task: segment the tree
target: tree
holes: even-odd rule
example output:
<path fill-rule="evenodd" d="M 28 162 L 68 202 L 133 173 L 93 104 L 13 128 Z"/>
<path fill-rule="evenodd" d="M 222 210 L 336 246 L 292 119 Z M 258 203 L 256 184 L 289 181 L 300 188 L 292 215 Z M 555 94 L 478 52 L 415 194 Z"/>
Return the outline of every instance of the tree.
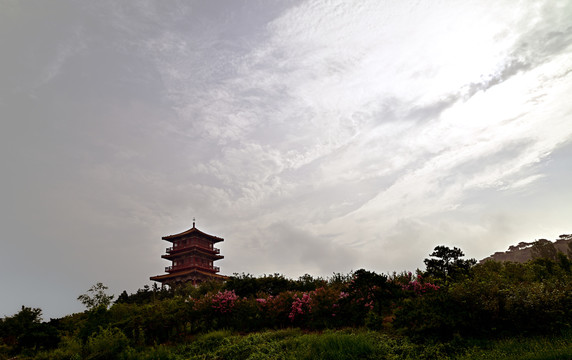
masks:
<path fill-rule="evenodd" d="M 533 258 L 546 258 L 552 260 L 557 260 L 557 250 L 552 242 L 546 239 L 539 239 L 533 243 L 531 250 Z"/>
<path fill-rule="evenodd" d="M 22 306 L 20 312 L 10 317 L 6 317 L 1 323 L 0 330 L 0 336 L 3 340 L 3 342 L 14 346 L 18 344 L 19 337 L 29 332 L 36 326 L 42 322 L 41 314 L 42 310 L 38 308 L 33 308 Z"/>
<path fill-rule="evenodd" d="M 112 295 L 108 295 L 104 292 L 109 288 L 98 282 L 89 289 L 86 294 L 79 295 L 77 299 L 85 305 L 88 310 L 92 310 L 97 309 L 101 307 L 107 309 L 111 303 L 114 296 Z"/>
<path fill-rule="evenodd" d="M 444 284 L 448 284 L 450 280 L 454 280 L 464 275 L 468 275 L 470 268 L 475 265 L 477 261 L 474 259 L 461 259 L 465 254 L 459 249 L 455 247 L 452 249 L 441 245 L 436 247 L 430 256 L 435 258 L 425 259 L 424 262 L 426 266 L 426 275 L 433 277 L 436 280 L 443 282 Z"/>
<path fill-rule="evenodd" d="M 25 349 L 33 351 L 41 349 L 54 348 L 60 340 L 56 328 L 50 324 L 42 322 L 42 310 L 38 308 L 33 308 L 22 306 L 20 311 L 16 314 L 10 317 L 6 317 L 0 320 L 0 344 L 4 344 L 10 347 L 18 354 Z"/>

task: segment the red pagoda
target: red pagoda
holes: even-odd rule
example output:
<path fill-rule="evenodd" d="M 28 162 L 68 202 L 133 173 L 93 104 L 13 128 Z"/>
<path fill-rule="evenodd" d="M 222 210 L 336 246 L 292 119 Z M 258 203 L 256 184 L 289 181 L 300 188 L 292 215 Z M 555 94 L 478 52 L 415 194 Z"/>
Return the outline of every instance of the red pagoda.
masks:
<path fill-rule="evenodd" d="M 162 239 L 171 242 L 173 246 L 166 249 L 166 254 L 160 257 L 172 261 L 172 265 L 165 268 L 167 274 L 150 277 L 151 280 L 163 283 L 161 284 L 173 285 L 190 282 L 191 284 L 195 285 L 208 280 L 225 280 L 225 276 L 217 274 L 220 269 L 216 266 L 212 266 L 214 261 L 225 258 L 220 253 L 220 249 L 213 247 L 215 243 L 225 241 L 222 238 L 207 234 L 197 229 L 193 218 L 193 227 L 190 229 L 181 233 L 162 237 Z"/>

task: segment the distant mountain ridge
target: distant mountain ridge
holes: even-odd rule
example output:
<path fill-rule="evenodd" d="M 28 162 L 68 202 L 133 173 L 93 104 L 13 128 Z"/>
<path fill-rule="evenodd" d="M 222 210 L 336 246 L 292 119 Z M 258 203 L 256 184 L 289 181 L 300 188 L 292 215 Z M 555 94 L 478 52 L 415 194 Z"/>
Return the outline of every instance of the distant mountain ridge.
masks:
<path fill-rule="evenodd" d="M 546 239 L 541 239 L 531 242 L 521 242 L 517 245 L 510 246 L 506 252 L 497 252 L 488 257 L 481 260 L 480 263 L 490 260 L 502 262 L 508 261 L 522 263 L 537 257 L 543 257 L 556 258 L 556 253 L 561 252 L 571 258 L 572 258 L 572 234 L 563 234 L 556 240 L 554 242 Z"/>

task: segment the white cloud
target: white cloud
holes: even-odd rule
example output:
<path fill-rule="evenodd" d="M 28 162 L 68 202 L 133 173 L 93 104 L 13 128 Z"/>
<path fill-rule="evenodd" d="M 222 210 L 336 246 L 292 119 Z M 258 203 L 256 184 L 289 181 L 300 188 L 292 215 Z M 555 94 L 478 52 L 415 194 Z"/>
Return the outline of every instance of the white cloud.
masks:
<path fill-rule="evenodd" d="M 542 50 L 538 41 L 522 54 L 523 35 L 533 39 L 545 36 L 544 21 L 558 18 L 548 7 L 522 6 L 516 12 L 512 4 L 498 3 L 491 7 L 478 2 L 429 4 L 363 2 L 358 6 L 314 1 L 301 3 L 270 23 L 262 42 L 255 45 L 240 40 L 233 48 L 221 43 L 215 27 L 207 26 L 202 38 L 192 38 L 183 33 L 169 33 L 167 38 L 158 39 L 155 47 L 163 53 L 159 63 L 182 116 L 189 122 L 189 127 L 179 129 L 214 141 L 220 148 L 220 155 L 206 158 L 197 164 L 197 171 L 214 180 L 205 186 L 231 202 L 232 211 L 269 206 L 273 212 L 261 216 L 269 221 L 295 218 L 288 199 L 299 199 L 299 210 L 306 213 L 305 227 L 309 229 L 318 221 L 327 224 L 321 232 L 339 221 L 375 218 L 381 213 L 391 213 L 396 219 L 421 217 L 456 208 L 462 204 L 464 193 L 480 187 L 503 187 L 569 137 L 571 132 L 560 115 L 546 120 L 542 114 L 553 110 L 542 97 L 564 93 L 557 86 L 559 71 L 570 68 L 565 55 L 544 61 L 539 55 Z M 333 196 L 330 201 L 317 195 L 319 188 L 342 189 L 351 185 L 362 194 L 337 204 L 341 196 Z M 386 225 L 374 224 L 372 228 L 390 227 L 397 220 L 390 220 Z M 373 180 L 383 184 L 380 189 L 370 185 Z M 309 188 L 315 193 L 306 202 Z M 553 26 L 562 27 L 560 19 Z M 540 137 L 538 127 L 545 129 Z"/>
<path fill-rule="evenodd" d="M 129 247 L 140 245 L 142 261 L 129 273 L 129 279 L 148 277 L 137 273 L 150 264 L 161 270 L 161 235 L 186 229 L 195 215 L 200 229 L 225 237 L 223 271 L 326 275 L 366 265 L 381 271 L 417 267 L 437 241 L 463 247 L 487 255 L 507 237 L 520 236 L 542 229 L 556 232 L 569 217 L 565 205 L 550 206 L 556 197 L 551 187 L 570 163 L 559 157 L 558 166 L 546 167 L 548 158 L 572 139 L 571 71 L 572 5 L 569 1 L 361 2 L 313 1 L 250 4 L 230 1 L 222 5 L 175 2 L 170 7 L 148 2 L 128 5 L 111 2 L 72 7 L 61 14 L 59 34 L 67 34 L 69 19 L 82 26 L 74 41 L 62 43 L 58 36 L 27 37 L 40 57 L 17 68 L 17 77 L 2 69 L 8 84 L 45 82 L 46 88 L 35 103 L 23 98 L 0 103 L 15 120 L 2 135 L 18 134 L 4 143 L 6 159 L 20 159 L 9 166 L 12 184 L 20 189 L 9 196 L 19 205 L 9 209 L 20 225 L 33 216 L 63 227 L 68 217 L 74 220 L 73 230 L 60 231 L 62 244 L 71 244 L 81 232 L 103 258 L 108 255 L 112 282 Z M 50 211 L 48 205 L 26 210 L 37 198 L 59 204 L 66 214 Z M 37 62 L 45 72 L 33 72 L 34 82 L 21 76 Z M 92 259 L 85 273 L 105 274 Z M 21 51 L 24 42 L 12 41 L 7 48 Z M 527 210 L 526 202 L 542 204 L 543 209 Z M 30 199 L 17 201 L 20 194 L 35 194 Z M 10 88 L 1 90 L 12 100 L 15 96 Z M 107 245 L 120 240 L 117 252 Z"/>

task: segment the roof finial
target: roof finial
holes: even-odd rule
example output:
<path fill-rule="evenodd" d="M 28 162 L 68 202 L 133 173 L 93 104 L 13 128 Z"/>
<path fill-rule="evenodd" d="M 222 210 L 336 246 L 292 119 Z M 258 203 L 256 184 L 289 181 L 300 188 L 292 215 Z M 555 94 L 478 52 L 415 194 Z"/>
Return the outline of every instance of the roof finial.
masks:
<path fill-rule="evenodd" d="M 195 228 L 195 217 L 193 217 L 193 228 Z"/>

